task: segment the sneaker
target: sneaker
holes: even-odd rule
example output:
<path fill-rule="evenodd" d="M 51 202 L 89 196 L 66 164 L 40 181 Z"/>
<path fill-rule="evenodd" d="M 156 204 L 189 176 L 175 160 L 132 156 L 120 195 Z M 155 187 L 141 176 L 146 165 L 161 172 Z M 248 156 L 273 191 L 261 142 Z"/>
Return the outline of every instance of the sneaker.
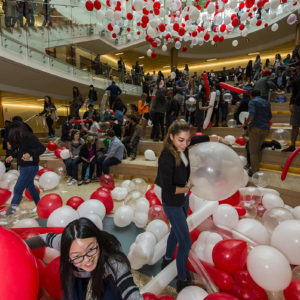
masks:
<path fill-rule="evenodd" d="M 182 280 L 178 279 L 176 283 L 176 290 L 178 294 L 182 289 L 183 289 L 188 286 L 194 285 L 193 281 L 187 280 Z"/>
<path fill-rule="evenodd" d="M 136 159 L 136 155 L 132 154 L 130 156 L 131 159 L 130 160 L 132 161 Z"/>
<path fill-rule="evenodd" d="M 162 270 L 168 265 L 172 262 L 172 259 L 167 259 L 164 257 L 163 257 L 161 265 L 161 270 Z"/>
<path fill-rule="evenodd" d="M 77 183 L 77 180 L 73 178 L 72 179 L 68 184 L 68 186 L 69 186 L 73 185 Z"/>
<path fill-rule="evenodd" d="M 10 205 L 10 206 L 7 211 L 6 214 L 6 216 L 10 216 L 14 214 L 18 206 L 16 205 Z"/>
<path fill-rule="evenodd" d="M 292 145 L 290 146 L 289 147 L 282 150 L 281 152 L 291 152 L 295 151 L 295 146 Z"/>
<path fill-rule="evenodd" d="M 66 183 L 70 183 L 71 182 L 73 178 L 72 178 L 70 175 L 66 181 Z"/>

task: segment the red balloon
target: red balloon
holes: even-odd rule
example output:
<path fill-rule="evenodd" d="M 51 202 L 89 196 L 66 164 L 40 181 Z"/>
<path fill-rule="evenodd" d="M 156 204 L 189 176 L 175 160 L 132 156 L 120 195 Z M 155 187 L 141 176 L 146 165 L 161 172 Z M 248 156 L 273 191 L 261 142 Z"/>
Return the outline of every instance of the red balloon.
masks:
<path fill-rule="evenodd" d="M 284 290 L 284 294 L 285 300 L 300 300 L 300 280 L 292 280 L 289 286 Z"/>
<path fill-rule="evenodd" d="M 47 145 L 48 150 L 53 151 L 55 151 L 57 148 L 57 144 L 53 142 L 49 142 Z"/>
<path fill-rule="evenodd" d="M 187 51 L 187 46 L 184 45 L 182 48 L 182 51 L 185 52 Z"/>
<path fill-rule="evenodd" d="M 101 8 L 101 2 L 99 0 L 95 0 L 94 3 L 94 7 L 96 10 L 100 10 Z"/>
<path fill-rule="evenodd" d="M 86 1 L 85 6 L 88 11 L 92 11 L 94 7 L 93 2 L 91 0 L 87 0 L 89 1 Z"/>
<path fill-rule="evenodd" d="M 37 174 L 36 176 L 40 176 L 39 177 L 46 172 L 50 172 L 49 171 L 53 172 L 53 170 L 52 169 L 44 168 L 42 169 L 40 169 Z"/>
<path fill-rule="evenodd" d="M 127 18 L 128 20 L 132 20 L 133 18 L 133 14 L 131 13 L 127 13 Z"/>
<path fill-rule="evenodd" d="M 159 219 L 164 221 L 167 222 L 168 222 L 168 219 L 164 212 L 163 207 L 160 205 L 154 205 L 152 206 L 151 206 L 148 212 L 148 217 L 150 222 L 151 221 L 155 219 Z"/>
<path fill-rule="evenodd" d="M 218 286 L 221 290 L 225 291 L 229 291 L 232 289 L 233 283 L 233 278 L 228 274 L 227 273 L 220 270 L 201 260 L 199 260 L 202 264 L 206 271 L 209 275 L 217 287 Z M 192 264 L 188 260 L 188 269 L 195 273 L 197 273 L 196 272 Z"/>
<path fill-rule="evenodd" d="M 39 277 L 35 259 L 25 242 L 15 233 L 5 228 L 0 227 L 0 265 L 2 274 L 0 284 L 0 291 L 1 299 L 20 300 L 18 299 L 27 300 L 34 300 L 38 298 Z"/>
<path fill-rule="evenodd" d="M 79 120 L 75 120 L 74 123 L 77 124 L 81 124 L 83 122 L 80 118 Z"/>
<path fill-rule="evenodd" d="M 106 189 L 113 190 L 115 187 L 114 180 L 112 176 L 108 174 L 102 174 L 102 177 L 101 175 L 99 182 L 100 180 L 100 182 L 101 187 L 108 188 Z"/>
<path fill-rule="evenodd" d="M 209 40 L 210 36 L 208 32 L 204 35 L 204 40 L 207 41 Z"/>
<path fill-rule="evenodd" d="M 44 271 L 46 267 L 46 266 L 42 260 L 38 258 L 35 258 L 37 266 L 39 277 L 39 295 L 38 299 L 42 298 L 40 297 L 40 293 L 43 288 L 42 281 L 42 274 Z"/>
<path fill-rule="evenodd" d="M 76 196 L 72 196 L 74 197 L 69 198 L 66 204 L 67 205 L 71 207 L 75 210 L 77 210 L 77 208 L 85 201 L 80 197 Z"/>
<path fill-rule="evenodd" d="M 12 193 L 10 190 L 6 189 L 0 189 L 0 205 L 4 204 L 7 200 L 11 197 Z"/>
<path fill-rule="evenodd" d="M 237 138 L 236 137 L 235 143 L 236 143 L 242 146 L 245 146 L 247 142 L 246 142 L 242 136 L 241 136 Z"/>
<path fill-rule="evenodd" d="M 26 188 L 25 192 L 25 196 L 30 200 L 34 200 L 33 199 L 30 194 L 28 190 Z M 40 189 L 36 186 L 35 185 L 36 190 L 37 188 L 38 194 L 40 194 Z"/>
<path fill-rule="evenodd" d="M 246 209 L 244 207 L 238 206 L 233 206 L 236 210 L 239 216 L 243 216 L 246 215 Z"/>
<path fill-rule="evenodd" d="M 250 8 L 254 5 L 255 1 L 256 0 L 246 0 L 245 3 L 247 8 Z"/>
<path fill-rule="evenodd" d="M 239 204 L 240 200 L 240 193 L 238 189 L 236 193 L 235 193 L 231 196 L 224 200 L 219 201 L 219 204 L 226 204 L 235 205 Z"/>
<path fill-rule="evenodd" d="M 145 196 L 148 201 L 149 201 L 150 207 L 154 205 L 162 205 L 156 194 L 155 195 L 153 188 L 155 187 L 151 187 L 146 193 Z"/>
<path fill-rule="evenodd" d="M 151 56 L 154 60 L 155 59 L 157 55 L 155 51 L 152 51 Z"/>
<path fill-rule="evenodd" d="M 60 257 L 56 257 L 49 265 L 47 265 L 42 274 L 42 283 L 49 295 L 57 299 L 61 299 L 61 284 L 59 272 L 60 261 Z"/>
<path fill-rule="evenodd" d="M 235 297 L 227 293 L 219 292 L 217 293 L 211 294 L 204 298 L 204 300 L 240 300 Z"/>
<path fill-rule="evenodd" d="M 45 252 L 46 247 L 42 247 L 44 248 L 38 248 L 30 251 L 32 252 L 32 254 L 36 257 L 34 258 L 42 259 L 44 258 Z M 24 240 L 34 237 L 39 234 L 35 233 L 29 231 L 27 232 L 22 233 L 24 234 L 20 234 L 20 237 Z"/>
<path fill-rule="evenodd" d="M 232 294 L 240 299 L 257 300 L 255 299 L 264 300 L 268 300 L 268 296 L 264 289 L 257 285 L 251 277 L 248 271 L 246 270 L 242 270 L 237 272 L 233 275 L 234 280 L 234 284 L 232 290 Z"/>
<path fill-rule="evenodd" d="M 215 43 L 219 41 L 219 37 L 216 33 L 216 35 L 214 35 L 213 40 Z"/>
<path fill-rule="evenodd" d="M 106 209 L 106 213 L 108 213 L 112 211 L 114 207 L 114 205 L 113 200 L 111 194 L 109 190 L 105 188 L 98 188 L 90 197 L 90 199 L 96 199 L 102 202 L 104 205 Z"/>
<path fill-rule="evenodd" d="M 220 81 L 219 86 L 225 89 L 226 90 L 232 91 L 238 93 L 238 94 L 242 94 L 246 92 L 246 90 L 241 89 L 237 87 L 233 86 L 223 82 L 221 82 Z"/>
<path fill-rule="evenodd" d="M 232 239 L 227 240 L 223 240 L 217 243 L 213 249 L 212 256 L 214 263 L 217 268 L 222 270 L 231 274 L 241 270 L 245 266 L 247 259 L 247 243 L 244 241 Z"/>
<path fill-rule="evenodd" d="M 232 22 L 232 26 L 235 27 L 237 27 L 239 23 L 239 22 L 238 18 L 233 18 Z"/>
<path fill-rule="evenodd" d="M 59 148 L 55 150 L 54 153 L 57 158 L 61 158 L 60 155 L 60 154 L 62 150 L 63 149 Z"/>
<path fill-rule="evenodd" d="M 146 300 L 158 300 L 159 299 L 155 294 L 149 293 L 144 293 L 143 295 L 143 299 Z"/>
<path fill-rule="evenodd" d="M 58 194 L 54 193 L 50 193 L 42 197 L 38 203 L 37 208 L 37 213 L 40 219 L 47 219 L 54 210 L 62 206 L 63 204 L 62 199 Z"/>
<path fill-rule="evenodd" d="M 171 296 L 167 295 L 162 295 L 157 299 L 162 300 L 173 300 L 175 299 Z"/>
<path fill-rule="evenodd" d="M 190 230 L 190 235 L 192 243 L 194 243 L 198 238 L 200 234 L 199 230 L 196 228 L 194 229 L 191 231 Z"/>
<path fill-rule="evenodd" d="M 226 30 L 226 25 L 224 24 L 223 23 L 220 27 L 220 31 L 223 32 Z"/>
<path fill-rule="evenodd" d="M 160 23 L 158 27 L 160 31 L 160 32 L 164 32 L 166 27 L 167 26 L 163 23 L 161 23 L 161 25 Z"/>

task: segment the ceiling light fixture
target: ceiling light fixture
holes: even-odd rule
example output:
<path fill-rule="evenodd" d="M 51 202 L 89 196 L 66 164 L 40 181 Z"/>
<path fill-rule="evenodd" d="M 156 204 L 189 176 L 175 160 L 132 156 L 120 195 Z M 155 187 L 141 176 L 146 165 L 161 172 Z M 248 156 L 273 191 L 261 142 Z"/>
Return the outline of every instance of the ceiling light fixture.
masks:
<path fill-rule="evenodd" d="M 141 56 L 137 58 L 142 59 L 145 58 L 143 57 L 145 56 Z"/>
<path fill-rule="evenodd" d="M 261 53 L 259 52 L 256 52 L 252 53 L 248 53 L 248 56 L 259 55 Z"/>
<path fill-rule="evenodd" d="M 123 53 L 122 51 L 121 53 L 116 53 L 115 55 L 117 56 L 125 54 Z"/>
<path fill-rule="evenodd" d="M 218 60 L 215 58 L 211 59 L 208 59 L 206 60 L 207 62 L 212 61 Z"/>
<path fill-rule="evenodd" d="M 169 64 L 168 66 L 163 66 L 163 68 L 170 68 Z"/>

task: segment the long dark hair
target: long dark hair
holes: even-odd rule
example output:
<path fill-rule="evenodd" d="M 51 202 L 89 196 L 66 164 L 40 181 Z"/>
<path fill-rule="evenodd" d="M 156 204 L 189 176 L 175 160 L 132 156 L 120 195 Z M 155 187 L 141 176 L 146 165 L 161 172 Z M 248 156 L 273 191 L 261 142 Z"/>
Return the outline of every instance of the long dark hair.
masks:
<path fill-rule="evenodd" d="M 181 162 L 180 154 L 179 153 L 175 147 L 170 137 L 170 133 L 171 134 L 174 136 L 178 134 L 183 131 L 184 132 L 190 132 L 190 128 L 188 123 L 186 121 L 182 120 L 176 120 L 171 124 L 169 128 L 166 136 L 164 140 L 164 147 L 168 149 L 174 157 L 175 159 L 176 165 L 179 166 Z"/>
<path fill-rule="evenodd" d="M 161 104 L 165 103 L 166 99 L 165 98 L 163 89 L 157 89 L 155 96 L 157 102 Z"/>
<path fill-rule="evenodd" d="M 8 140 L 11 145 L 17 147 L 21 145 L 26 139 L 28 137 L 33 135 L 28 129 L 23 122 L 15 121 L 13 122 L 11 122 L 8 127 L 9 132 L 8 135 Z"/>
<path fill-rule="evenodd" d="M 73 89 L 73 97 L 76 97 L 80 95 L 80 94 L 79 90 L 77 86 L 74 86 Z"/>
<path fill-rule="evenodd" d="M 114 267 L 110 264 L 112 263 L 111 259 L 127 264 L 128 268 L 130 268 L 130 264 L 126 256 L 121 250 L 120 242 L 112 235 L 104 231 L 98 229 L 93 222 L 86 218 L 80 218 L 68 224 L 68 226 L 64 229 L 61 240 L 60 272 L 61 284 L 65 299 L 72 300 L 72 289 L 74 265 L 69 260 L 69 253 L 71 245 L 75 239 L 82 239 L 95 237 L 99 246 L 100 255 L 95 269 L 91 273 L 91 278 L 92 282 L 91 287 L 93 299 L 98 299 L 103 295 L 105 288 L 105 266 L 107 266 L 115 273 Z"/>

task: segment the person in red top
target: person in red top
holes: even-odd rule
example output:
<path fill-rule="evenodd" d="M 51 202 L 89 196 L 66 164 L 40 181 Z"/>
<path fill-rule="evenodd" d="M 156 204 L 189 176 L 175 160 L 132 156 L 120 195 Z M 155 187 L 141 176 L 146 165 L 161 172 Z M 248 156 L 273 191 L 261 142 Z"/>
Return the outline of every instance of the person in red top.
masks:
<path fill-rule="evenodd" d="M 146 93 L 143 93 L 141 97 L 141 100 L 138 101 L 138 110 L 139 112 L 142 116 L 141 132 L 141 136 L 140 139 L 145 139 L 145 134 L 147 123 L 150 118 L 150 113 L 149 115 L 151 97 L 148 97 Z"/>

